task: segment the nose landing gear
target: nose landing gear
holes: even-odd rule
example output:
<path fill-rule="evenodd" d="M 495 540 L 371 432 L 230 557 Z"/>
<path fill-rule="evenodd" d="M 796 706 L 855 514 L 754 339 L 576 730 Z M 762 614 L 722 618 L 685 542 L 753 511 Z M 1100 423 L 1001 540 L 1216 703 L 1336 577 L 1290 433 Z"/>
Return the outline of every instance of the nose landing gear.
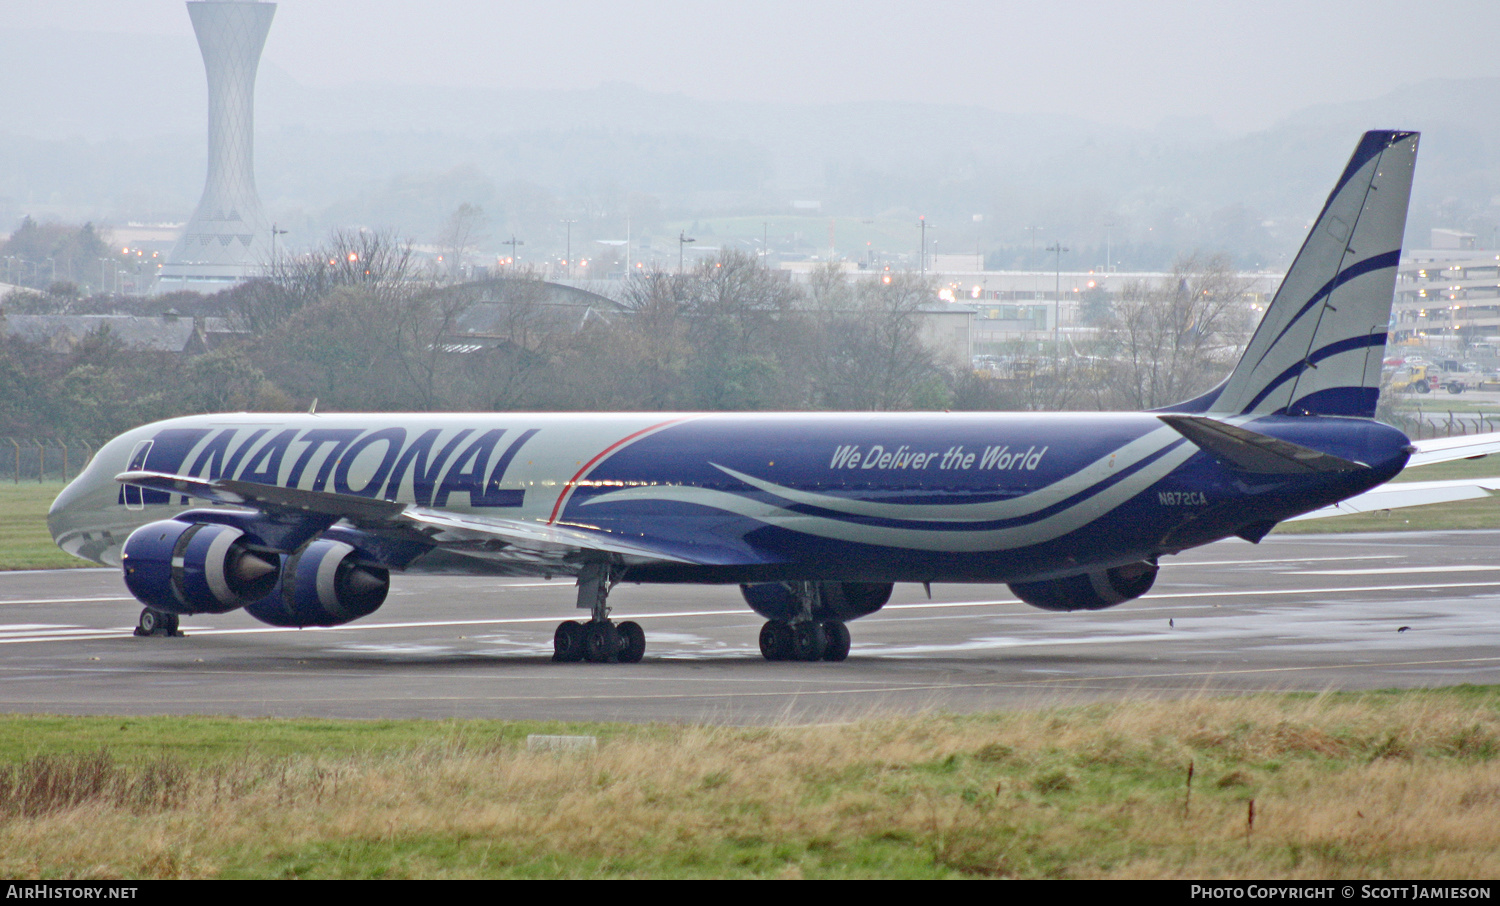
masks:
<path fill-rule="evenodd" d="M 179 618 L 177 614 L 160 611 L 149 608 L 144 608 L 141 613 L 136 627 L 133 634 L 140 637 L 153 636 L 165 636 L 169 637 L 182 635 L 179 629 Z"/>

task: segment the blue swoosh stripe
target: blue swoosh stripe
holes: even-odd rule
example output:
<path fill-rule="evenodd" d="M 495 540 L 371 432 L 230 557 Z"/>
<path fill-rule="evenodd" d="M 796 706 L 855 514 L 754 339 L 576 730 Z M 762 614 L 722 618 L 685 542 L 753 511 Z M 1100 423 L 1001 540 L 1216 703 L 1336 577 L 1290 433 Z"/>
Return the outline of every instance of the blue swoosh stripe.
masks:
<path fill-rule="evenodd" d="M 1329 201 L 1333 199 L 1350 179 L 1370 160 L 1378 156 L 1394 144 L 1416 133 L 1409 131 L 1371 131 L 1365 133 L 1335 187 L 1330 194 Z"/>
<path fill-rule="evenodd" d="M 1387 337 L 1386 332 L 1381 332 L 1349 338 L 1334 342 L 1311 353 L 1305 360 L 1314 364 L 1334 355 L 1357 349 L 1379 345 L 1384 347 Z M 1300 374 L 1304 366 L 1304 362 L 1300 360 L 1280 374 L 1247 405 L 1242 412 L 1250 412 L 1262 401 L 1284 383 Z"/>
<path fill-rule="evenodd" d="M 1302 307 L 1268 346 L 1256 363 L 1256 367 L 1274 350 L 1288 331 L 1317 304 L 1339 287 L 1357 277 L 1388 267 L 1398 267 L 1400 256 L 1400 249 L 1376 255 L 1354 264 L 1340 272 L 1321 287 Z"/>
<path fill-rule="evenodd" d="M 944 523 L 927 520 L 913 520 L 843 513 L 809 504 L 793 502 L 772 494 L 765 494 L 768 498 L 784 502 L 783 508 L 791 512 L 825 518 L 856 525 L 941 531 L 980 531 L 1021 526 L 1040 521 L 1096 495 L 1137 472 L 1184 444 L 1186 440 L 1177 440 L 1112 475 L 1057 502 L 1027 515 L 981 522 L 958 522 Z"/>

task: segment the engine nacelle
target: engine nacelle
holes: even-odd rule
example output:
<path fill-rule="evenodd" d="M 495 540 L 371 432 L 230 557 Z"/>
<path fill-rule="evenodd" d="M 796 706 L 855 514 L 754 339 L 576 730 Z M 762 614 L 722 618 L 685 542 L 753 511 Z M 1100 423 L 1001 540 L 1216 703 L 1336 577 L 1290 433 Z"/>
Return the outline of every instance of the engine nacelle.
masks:
<path fill-rule="evenodd" d="M 889 601 L 894 586 L 890 583 L 819 582 L 819 600 L 812 613 L 814 620 L 845 622 L 876 612 Z M 800 613 L 799 603 L 789 583 L 741 584 L 742 596 L 755 612 L 769 620 L 790 621 Z"/>
<path fill-rule="evenodd" d="M 1150 590 L 1158 571 L 1157 564 L 1147 561 L 1055 579 L 1036 582 L 1009 584 L 1010 590 L 1025 603 L 1042 609 L 1054 611 L 1096 610 L 1104 609 L 1141 596 Z"/>
<path fill-rule="evenodd" d="M 251 604 L 266 595 L 277 581 L 276 556 L 252 550 L 249 537 L 239 528 L 222 524 L 164 520 L 139 527 L 127 538 L 121 552 L 125 584 L 138 600 L 155 610 L 177 614 L 222 613 Z"/>
<path fill-rule="evenodd" d="M 284 559 L 280 582 L 262 599 L 248 606 L 246 611 L 261 622 L 282 627 L 335 626 L 369 615 L 383 604 L 389 589 L 389 573 L 386 569 L 361 563 L 355 548 L 343 542 L 319 539 Z"/>

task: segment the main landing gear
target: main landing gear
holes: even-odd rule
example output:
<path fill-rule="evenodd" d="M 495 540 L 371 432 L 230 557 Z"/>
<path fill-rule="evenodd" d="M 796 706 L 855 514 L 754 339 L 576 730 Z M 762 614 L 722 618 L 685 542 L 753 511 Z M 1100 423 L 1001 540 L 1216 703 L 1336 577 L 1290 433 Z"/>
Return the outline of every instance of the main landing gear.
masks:
<path fill-rule="evenodd" d="M 181 636 L 179 629 L 179 618 L 176 614 L 144 608 L 139 616 L 137 626 L 134 631 L 134 636 Z"/>
<path fill-rule="evenodd" d="M 844 661 L 849 654 L 851 642 L 850 632 L 844 623 L 834 621 L 818 622 L 814 621 L 792 622 L 773 620 L 764 623 L 760 633 L 759 642 L 762 655 L 767 661 Z"/>
<path fill-rule="evenodd" d="M 788 584 L 796 599 L 798 613 L 790 620 L 773 619 L 764 624 L 759 635 L 759 644 L 763 657 L 769 661 L 844 661 L 850 652 L 851 636 L 845 623 L 838 621 L 819 621 L 812 616 L 821 603 L 822 587 L 818 582 L 800 582 Z"/>
<path fill-rule="evenodd" d="M 608 564 L 590 564 L 579 574 L 577 607 L 590 609 L 592 618 L 586 623 L 565 620 L 555 630 L 553 660 L 557 662 L 636 663 L 642 660 L 646 647 L 645 633 L 638 623 L 627 621 L 617 624 L 608 618 L 607 596 L 616 581 Z"/>

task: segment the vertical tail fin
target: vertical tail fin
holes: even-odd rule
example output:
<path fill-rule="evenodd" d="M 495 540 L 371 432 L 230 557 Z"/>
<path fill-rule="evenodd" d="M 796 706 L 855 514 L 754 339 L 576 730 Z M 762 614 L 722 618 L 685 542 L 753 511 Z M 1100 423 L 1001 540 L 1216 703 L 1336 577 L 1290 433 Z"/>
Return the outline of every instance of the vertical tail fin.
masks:
<path fill-rule="evenodd" d="M 1415 132 L 1371 131 L 1363 137 L 1298 254 L 1237 366 L 1206 408 L 1209 415 L 1275 414 L 1373 417 L 1379 393 L 1382 359 L 1410 193 L 1418 136 Z"/>

